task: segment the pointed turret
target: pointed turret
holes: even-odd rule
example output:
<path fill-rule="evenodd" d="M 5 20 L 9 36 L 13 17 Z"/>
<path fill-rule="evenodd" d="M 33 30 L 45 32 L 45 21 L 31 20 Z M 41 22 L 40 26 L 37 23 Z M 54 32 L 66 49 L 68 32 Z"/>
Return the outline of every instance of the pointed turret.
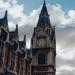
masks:
<path fill-rule="evenodd" d="M 47 9 L 45 0 L 44 1 L 41 12 L 39 16 L 39 18 L 37 26 L 43 26 L 41 27 L 47 26 L 51 26 L 50 20 L 49 19 L 49 15 Z"/>
<path fill-rule="evenodd" d="M 16 31 L 18 34 L 18 24 L 16 24 Z"/>
<path fill-rule="evenodd" d="M 8 19 L 7 18 L 7 15 L 8 11 L 6 9 L 4 18 Z"/>
<path fill-rule="evenodd" d="M 0 20 L 0 28 L 1 26 L 5 28 L 6 31 L 9 31 L 8 26 L 8 22 L 7 13 L 7 9 L 5 12 L 5 16 L 1 19 Z"/>
<path fill-rule="evenodd" d="M 26 35 L 24 35 L 24 44 L 26 47 Z"/>
<path fill-rule="evenodd" d="M 7 18 L 8 14 L 7 16 L 8 12 L 6 9 L 5 13 L 4 20 L 6 24 L 7 30 L 8 28 L 8 16 Z"/>
<path fill-rule="evenodd" d="M 16 30 L 15 28 L 16 36 L 17 40 L 19 40 L 18 29 L 18 24 L 16 24 Z"/>
<path fill-rule="evenodd" d="M 24 35 L 24 48 L 26 51 L 26 35 Z"/>
<path fill-rule="evenodd" d="M 43 15 L 49 16 L 48 13 L 45 0 L 44 1 L 43 6 L 41 11 L 40 16 L 42 15 L 45 16 Z"/>

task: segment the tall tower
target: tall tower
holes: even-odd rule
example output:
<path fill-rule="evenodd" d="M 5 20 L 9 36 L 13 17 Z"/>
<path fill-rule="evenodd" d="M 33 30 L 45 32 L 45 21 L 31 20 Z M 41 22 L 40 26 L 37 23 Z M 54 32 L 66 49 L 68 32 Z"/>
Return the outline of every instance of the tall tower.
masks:
<path fill-rule="evenodd" d="M 34 29 L 33 35 L 31 39 L 31 42 L 32 56 L 31 71 L 32 72 L 31 75 L 55 75 L 56 67 L 55 61 L 56 55 L 56 44 L 55 31 L 55 27 L 52 27 L 49 19 L 49 16 L 46 5 L 45 0 L 44 1 L 43 6 L 41 12 L 39 16 L 39 19 L 37 25 Z"/>

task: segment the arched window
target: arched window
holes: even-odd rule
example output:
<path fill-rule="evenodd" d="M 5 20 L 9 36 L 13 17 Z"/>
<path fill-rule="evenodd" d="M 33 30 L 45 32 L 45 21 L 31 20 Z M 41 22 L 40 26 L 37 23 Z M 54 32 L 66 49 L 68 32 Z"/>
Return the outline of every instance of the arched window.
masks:
<path fill-rule="evenodd" d="M 50 34 L 50 28 L 47 28 L 47 33 Z"/>
<path fill-rule="evenodd" d="M 45 54 L 44 53 L 40 53 L 38 56 L 38 64 L 45 64 Z"/>

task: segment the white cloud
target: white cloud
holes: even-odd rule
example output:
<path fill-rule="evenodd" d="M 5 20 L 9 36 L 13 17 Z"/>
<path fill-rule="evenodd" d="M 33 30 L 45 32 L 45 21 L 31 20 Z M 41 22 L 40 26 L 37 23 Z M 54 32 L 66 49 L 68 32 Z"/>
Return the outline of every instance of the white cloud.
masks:
<path fill-rule="evenodd" d="M 6 10 L 9 6 L 10 8 L 10 3 L 9 2 L 5 2 L 2 0 L 0 0 L 0 9 L 5 9 Z"/>
<path fill-rule="evenodd" d="M 19 25 L 27 25 L 36 26 L 39 16 L 41 9 L 42 8 L 38 8 L 36 11 L 36 9 L 34 10 L 28 15 L 25 14 L 25 15 L 21 17 L 21 22 L 20 20 Z"/>
<path fill-rule="evenodd" d="M 18 18 L 23 16 L 24 14 L 23 12 L 24 8 L 24 7 L 25 6 L 16 4 L 12 6 L 13 7 L 8 8 L 9 14 L 10 15 L 14 18 Z"/>
<path fill-rule="evenodd" d="M 74 57 L 75 51 L 75 40 L 74 42 L 75 36 L 75 29 L 70 27 L 71 28 L 63 28 L 59 29 L 56 31 L 57 45 L 57 49 L 58 55 L 63 57 L 64 59 L 72 59 Z M 67 57 L 68 57 L 69 58 L 67 58 Z"/>
<path fill-rule="evenodd" d="M 18 4 L 18 1 L 16 0 L 0 0 L 0 8 L 2 13 L 2 11 L 5 12 L 3 11 L 8 10 L 10 16 L 14 18 L 15 20 L 15 18 L 19 18 L 20 17 L 21 18 L 24 14 L 24 8 L 23 4 Z"/>
<path fill-rule="evenodd" d="M 31 25 L 32 25 L 36 26 L 39 15 L 41 10 L 41 5 L 40 8 L 36 9 L 35 9 L 28 15 L 24 13 L 25 9 L 23 4 L 18 4 L 18 1 L 16 0 L 10 0 L 4 1 L 6 0 L 0 0 L 0 9 L 2 9 L 4 13 L 4 9 L 5 11 L 7 9 L 9 13 L 10 16 L 14 19 L 19 18 L 20 20 L 18 22 L 19 25 L 28 25 L 26 24 Z M 48 7 L 48 11 L 50 16 L 50 18 L 52 25 L 54 25 L 58 27 L 64 27 L 72 25 L 70 24 L 75 24 L 75 16 L 74 18 L 75 14 L 75 10 L 70 10 L 66 13 L 62 10 L 62 6 L 58 4 L 54 5 L 52 5 L 48 4 L 47 7 Z"/>
<path fill-rule="evenodd" d="M 15 30 L 15 25 L 16 27 L 15 23 L 14 23 L 10 21 L 11 22 L 8 22 L 10 32 L 11 31 Z"/>
<path fill-rule="evenodd" d="M 58 4 L 54 5 L 49 5 L 48 3 L 47 8 L 48 6 L 48 10 L 50 17 L 50 18 L 52 25 L 54 25 L 58 27 L 63 27 L 72 26 L 70 25 L 74 26 L 75 22 L 75 17 L 74 19 L 75 13 L 74 11 L 75 11 L 75 10 L 69 10 L 66 14 L 62 9 L 62 6 Z M 36 9 L 35 9 L 28 15 L 25 14 L 25 16 L 21 17 L 21 21 L 18 23 L 23 24 L 33 25 L 36 26 L 38 19 L 41 9 L 41 5 L 40 8 Z M 25 20 L 24 21 L 24 19 L 25 19 Z"/>
<path fill-rule="evenodd" d="M 68 13 L 68 14 L 70 17 L 72 22 L 75 24 L 75 10 L 70 10 Z"/>
<path fill-rule="evenodd" d="M 68 14 L 70 17 L 75 19 L 74 15 L 75 17 L 75 10 L 70 10 L 68 13 Z"/>
<path fill-rule="evenodd" d="M 64 70 L 68 71 L 72 71 L 75 70 L 75 68 L 72 67 L 67 65 L 64 65 L 60 67 L 57 69 L 57 73 L 58 71 L 59 73 Z"/>

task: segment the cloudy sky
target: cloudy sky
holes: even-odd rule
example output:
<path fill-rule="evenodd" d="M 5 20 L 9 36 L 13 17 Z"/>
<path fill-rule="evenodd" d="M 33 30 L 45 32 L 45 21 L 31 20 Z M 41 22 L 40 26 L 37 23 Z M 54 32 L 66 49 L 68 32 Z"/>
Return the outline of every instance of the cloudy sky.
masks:
<path fill-rule="evenodd" d="M 56 74 L 59 75 L 75 75 L 75 0 L 46 0 L 48 10 L 50 17 L 51 24 L 56 26 L 56 35 L 57 51 L 57 57 L 56 62 L 57 60 L 56 66 L 57 64 L 57 70 Z M 30 46 L 30 40 L 33 30 L 33 29 L 36 25 L 38 20 L 39 14 L 40 13 L 43 2 L 43 0 L 0 0 L 0 17 L 2 18 L 4 15 L 5 10 L 8 10 L 8 17 L 9 23 L 9 27 L 11 31 L 15 29 L 15 25 L 18 24 L 19 26 L 19 30 L 20 40 L 24 39 L 23 38 L 23 35 L 27 34 L 27 48 L 31 47 Z"/>

